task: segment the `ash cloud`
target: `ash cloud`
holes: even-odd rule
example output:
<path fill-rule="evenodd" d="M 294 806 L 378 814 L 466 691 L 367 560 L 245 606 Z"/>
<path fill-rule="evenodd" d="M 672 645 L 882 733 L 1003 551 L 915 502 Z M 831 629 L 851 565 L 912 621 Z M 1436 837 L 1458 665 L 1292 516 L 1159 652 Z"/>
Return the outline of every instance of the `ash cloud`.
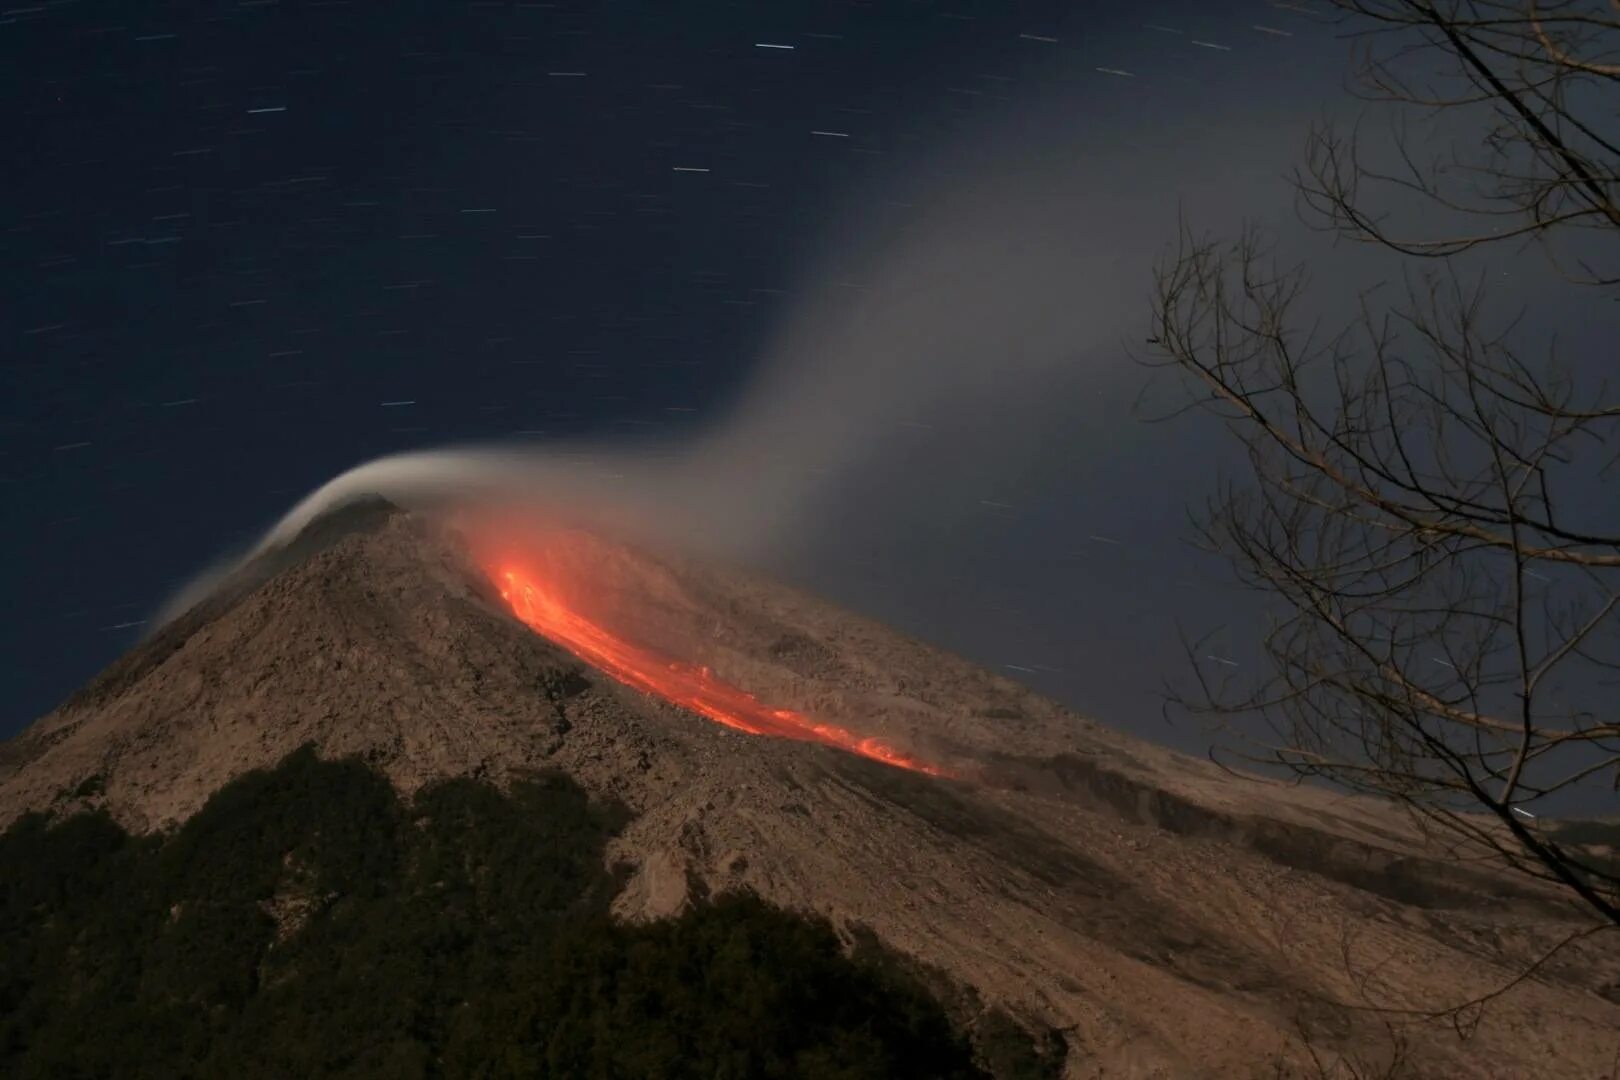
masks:
<path fill-rule="evenodd" d="M 893 175 L 876 190 L 862 191 L 795 289 L 753 379 L 715 427 L 686 440 L 580 441 L 534 449 L 495 445 L 444 448 L 380 458 L 343 473 L 298 503 L 254 548 L 283 543 L 321 511 L 372 492 L 405 506 L 567 507 L 702 554 L 743 560 L 997 668 L 1018 666 L 1039 689 L 1105 713 L 1122 703 L 1085 690 L 1101 670 L 1134 667 L 1130 656 L 1075 663 L 1086 650 L 1127 639 L 1134 654 L 1174 642 L 1165 612 L 1188 596 L 1163 590 L 1176 582 L 1182 505 L 1207 481 L 1215 442 L 1182 431 L 1160 446 L 1130 413 L 1143 376 L 1123 347 L 1145 327 L 1152 260 L 1175 233 L 1178 214 L 1224 227 L 1244 216 L 1282 223 L 1291 213 L 1284 173 L 1304 126 L 1211 99 L 1146 131 L 1126 126 L 1123 103 L 1110 112 L 1062 96 Z M 171 617 L 204 594 L 216 577 L 208 574 L 169 604 Z M 1161 578 L 1143 591 L 1123 586 L 1120 566 Z M 1089 625 L 1116 625 L 1106 644 Z M 1131 680 L 1138 697 L 1156 678 Z M 1083 627 L 1075 603 L 1093 614 Z"/>
<path fill-rule="evenodd" d="M 731 548 L 768 551 L 814 524 L 851 478 L 917 446 L 979 460 L 1010 461 L 1100 420 L 1095 408 L 1104 384 L 1134 386 L 1139 374 L 1119 345 L 1145 325 L 1149 265 L 1175 228 L 1177 213 L 1227 220 L 1287 203 L 1279 175 L 1287 154 L 1232 153 L 1233 133 L 1215 134 L 1194 117 L 1140 139 L 1076 124 L 1083 107 L 1068 103 L 1033 111 L 1012 131 L 989 132 L 860 196 L 815 268 L 804 273 L 748 388 L 715 428 L 686 441 L 577 441 L 533 449 L 497 444 L 436 449 L 379 458 L 343 473 L 296 504 L 260 544 L 281 542 L 325 509 L 366 492 L 408 502 L 464 497 L 541 503 L 577 500 L 644 509 L 680 532 L 682 524 Z M 1292 146 L 1296 123 L 1274 149 Z M 1253 117 L 1256 128 L 1275 129 L 1275 122 Z"/>

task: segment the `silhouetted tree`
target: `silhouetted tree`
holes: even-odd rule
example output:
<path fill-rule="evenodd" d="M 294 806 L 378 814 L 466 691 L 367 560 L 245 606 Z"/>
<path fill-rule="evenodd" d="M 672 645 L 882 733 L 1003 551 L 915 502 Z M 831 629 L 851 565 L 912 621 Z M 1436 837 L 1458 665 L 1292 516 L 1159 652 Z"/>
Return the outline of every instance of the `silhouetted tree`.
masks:
<path fill-rule="evenodd" d="M 1264 637 L 1265 672 L 1259 678 L 1199 676 L 1197 689 L 1174 699 L 1195 712 L 1224 719 L 1260 716 L 1265 723 L 1241 725 L 1248 757 L 1401 802 L 1466 857 L 1486 857 L 1559 885 L 1607 924 L 1620 924 L 1620 879 L 1615 862 L 1560 840 L 1533 815 L 1556 792 L 1620 788 L 1620 620 L 1620 490 L 1611 482 L 1620 399 L 1601 379 L 1620 335 L 1620 4 L 1566 0 L 1336 0 L 1354 42 L 1354 86 L 1385 125 L 1315 125 L 1294 182 L 1306 221 L 1349 240 L 1380 247 L 1400 264 L 1405 290 L 1385 285 L 1359 296 L 1359 318 L 1332 334 L 1304 319 L 1305 270 L 1279 267 L 1266 241 L 1251 228 L 1232 243 L 1197 237 L 1187 226 L 1158 269 L 1147 363 L 1181 374 L 1193 400 L 1223 418 L 1247 451 L 1248 477 L 1222 486 L 1199 521 L 1200 535 L 1279 611 Z M 1540 249 L 1568 285 L 1567 308 L 1611 328 L 1606 355 L 1566 366 L 1550 340 L 1532 355 L 1490 284 L 1489 257 L 1505 243 Z"/>
<path fill-rule="evenodd" d="M 604 864 L 606 843 L 628 818 L 622 808 L 595 802 L 565 776 L 547 773 L 502 790 L 464 778 L 435 784 L 404 804 L 384 778 L 356 761 L 323 762 L 305 748 L 271 770 L 251 772 L 226 786 L 170 837 L 131 838 L 101 813 L 53 823 L 35 814 L 0 832 L 0 1071 L 5 1077 L 416 1077 L 787 1078 L 984 1077 L 967 1037 L 900 959 L 873 942 L 849 956 L 829 923 L 781 911 L 752 896 L 721 896 L 672 919 L 631 927 L 608 917 L 623 881 Z M 1007 1080 L 1056 1076 L 1063 1053 L 1049 1038 L 1041 1046 L 1005 1017 L 985 1019 L 980 1056 Z"/>

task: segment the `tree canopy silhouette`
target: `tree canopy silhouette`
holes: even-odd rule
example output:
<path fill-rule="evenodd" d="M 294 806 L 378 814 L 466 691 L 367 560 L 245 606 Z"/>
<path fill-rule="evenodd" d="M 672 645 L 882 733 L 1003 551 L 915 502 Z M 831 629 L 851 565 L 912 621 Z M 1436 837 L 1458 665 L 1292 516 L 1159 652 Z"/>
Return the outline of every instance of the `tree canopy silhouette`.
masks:
<path fill-rule="evenodd" d="M 632 927 L 609 919 L 609 905 L 623 881 L 604 865 L 605 844 L 627 819 L 621 808 L 596 804 L 562 775 L 539 775 L 504 792 L 466 778 L 438 783 L 403 803 L 384 778 L 356 761 L 323 762 L 306 748 L 273 769 L 238 778 L 168 837 L 131 837 L 100 813 L 56 822 L 25 816 L 0 837 L 0 1073 L 9 1077 L 284 1077 L 288 1076 L 702 1078 L 984 1077 L 968 1036 L 897 957 L 869 946 L 848 955 L 830 924 L 784 912 L 750 896 L 723 896 L 698 904 L 679 918 Z M 978 1056 L 1001 1077 L 1056 1076 L 1057 1061 L 1005 1020 L 985 1025 Z"/>

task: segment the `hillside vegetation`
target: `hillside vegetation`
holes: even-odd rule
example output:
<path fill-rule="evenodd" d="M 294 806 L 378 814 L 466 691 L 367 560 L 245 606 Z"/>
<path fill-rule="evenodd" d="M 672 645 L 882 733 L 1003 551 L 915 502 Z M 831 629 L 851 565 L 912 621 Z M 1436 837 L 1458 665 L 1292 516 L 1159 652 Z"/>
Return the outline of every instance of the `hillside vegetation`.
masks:
<path fill-rule="evenodd" d="M 982 1027 L 978 1051 L 918 981 L 876 946 L 846 955 L 829 924 L 786 913 L 750 896 L 724 896 L 700 903 L 679 918 L 645 925 L 615 924 L 607 910 L 620 882 L 604 865 L 604 845 L 627 818 L 560 775 L 540 775 L 503 791 L 465 778 L 440 783 L 403 802 L 383 778 L 356 761 L 326 762 L 305 748 L 268 771 L 249 773 L 217 792 L 204 809 L 169 836 L 132 837 L 99 812 L 52 822 L 37 814 L 19 819 L 0 839 L 0 1075 L 15 1077 L 327 1076 L 724 1078 L 1054 1076 L 1056 1064 L 1004 1018 Z"/>

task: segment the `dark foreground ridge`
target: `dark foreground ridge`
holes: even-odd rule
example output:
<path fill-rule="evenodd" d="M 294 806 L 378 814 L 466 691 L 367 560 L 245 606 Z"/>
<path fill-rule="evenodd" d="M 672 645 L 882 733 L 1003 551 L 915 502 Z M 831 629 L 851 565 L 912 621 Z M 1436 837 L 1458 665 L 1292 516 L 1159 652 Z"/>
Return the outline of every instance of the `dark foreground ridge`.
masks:
<path fill-rule="evenodd" d="M 604 845 L 628 821 L 623 809 L 596 803 L 560 773 L 538 775 L 503 792 L 473 779 L 442 781 L 404 802 L 385 779 L 357 761 L 324 762 L 305 747 L 271 770 L 251 772 L 221 789 L 199 813 L 169 836 L 131 837 L 99 811 L 52 822 L 37 814 L 20 818 L 0 838 L 0 1076 L 188 1077 L 818 1077 L 1055 1077 L 1059 1064 L 1005 1017 L 978 1018 L 972 1041 L 904 964 L 869 940 L 847 955 L 828 923 L 791 915 L 749 895 L 727 895 L 701 902 L 678 918 L 630 927 L 607 917 L 621 878 L 604 867 Z"/>

